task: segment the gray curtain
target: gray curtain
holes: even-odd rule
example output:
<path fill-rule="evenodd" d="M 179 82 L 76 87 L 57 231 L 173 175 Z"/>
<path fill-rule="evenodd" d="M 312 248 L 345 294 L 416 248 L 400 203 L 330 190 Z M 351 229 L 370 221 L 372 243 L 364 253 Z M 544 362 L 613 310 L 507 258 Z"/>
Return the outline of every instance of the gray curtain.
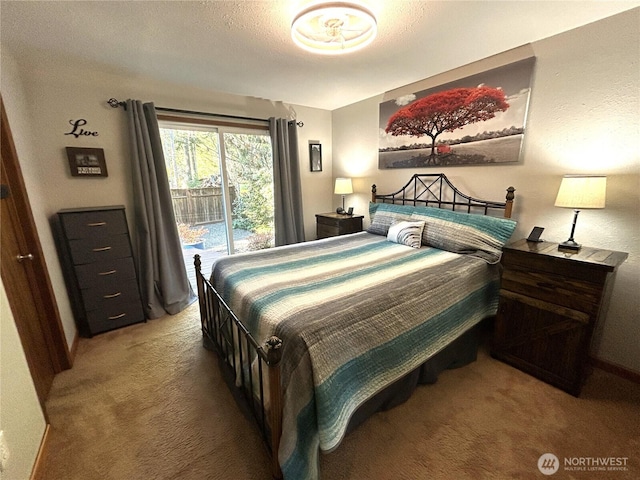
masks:
<path fill-rule="evenodd" d="M 296 122 L 290 122 L 285 119 L 270 117 L 269 124 L 274 162 L 274 196 L 275 208 L 274 212 L 275 234 L 275 242 L 276 246 L 291 244 L 305 241 L 302 206 L 301 185 L 298 151 L 297 128 Z"/>
<path fill-rule="evenodd" d="M 145 314 L 150 319 L 161 317 L 166 313 L 175 314 L 183 310 L 196 299 L 187 276 L 174 215 L 157 119 L 153 103 L 145 103 L 135 100 L 127 100 L 127 111 L 131 144 L 131 154 L 134 200 L 134 214 L 136 257 L 138 276 Z"/>

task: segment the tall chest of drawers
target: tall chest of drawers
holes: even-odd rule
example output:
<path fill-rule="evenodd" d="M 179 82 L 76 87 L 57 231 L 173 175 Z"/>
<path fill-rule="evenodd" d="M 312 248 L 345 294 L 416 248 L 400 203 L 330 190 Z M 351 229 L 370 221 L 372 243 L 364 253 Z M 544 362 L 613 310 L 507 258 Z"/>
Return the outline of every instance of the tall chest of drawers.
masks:
<path fill-rule="evenodd" d="M 60 255 L 70 298 L 77 326 L 81 336 L 90 337 L 98 333 L 145 321 L 132 253 L 131 245 L 124 207 L 119 205 L 103 207 L 60 210 L 57 214 Z"/>

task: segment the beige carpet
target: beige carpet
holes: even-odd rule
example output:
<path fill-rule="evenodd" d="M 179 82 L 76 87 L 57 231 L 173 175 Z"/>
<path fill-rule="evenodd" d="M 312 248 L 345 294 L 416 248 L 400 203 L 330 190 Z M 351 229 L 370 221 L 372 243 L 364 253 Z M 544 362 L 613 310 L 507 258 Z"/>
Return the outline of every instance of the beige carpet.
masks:
<path fill-rule="evenodd" d="M 322 480 L 389 479 L 479 479 L 538 478 L 615 479 L 640 478 L 640 386 L 596 369 L 578 399 L 493 359 L 483 350 L 477 362 L 460 369 L 443 372 L 435 385 L 419 387 L 408 402 L 390 411 L 377 414 L 345 438 L 336 451 L 322 456 L 321 473 Z M 159 319 L 80 341 L 74 368 L 57 376 L 47 406 L 51 424 L 50 448 L 43 465 L 46 480 L 270 479 L 269 460 L 254 426 L 241 414 L 219 373 L 215 355 L 202 347 L 197 304 L 178 315 Z M 554 476 L 544 477 L 536 465 L 541 454 L 553 453 L 563 462 L 565 457 L 627 457 L 627 471 L 566 471 L 563 466 Z"/>

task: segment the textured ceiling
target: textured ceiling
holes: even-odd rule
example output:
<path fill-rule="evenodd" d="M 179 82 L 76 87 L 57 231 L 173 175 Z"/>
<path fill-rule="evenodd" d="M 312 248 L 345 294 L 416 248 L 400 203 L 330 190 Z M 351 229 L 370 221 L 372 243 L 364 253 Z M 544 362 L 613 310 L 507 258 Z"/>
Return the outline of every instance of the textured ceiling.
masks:
<path fill-rule="evenodd" d="M 101 64 L 112 71 L 145 76 L 212 90 L 332 110 L 530 42 L 536 41 L 638 6 L 640 2 L 594 1 L 451 1 L 362 0 L 378 17 L 378 36 L 372 45 L 361 51 L 342 56 L 317 56 L 297 48 L 290 39 L 289 27 L 296 12 L 310 1 L 290 0 L 237 1 L 44 1 L 2 1 L 0 5 L 0 37 L 3 45 L 21 59 L 35 52 L 72 57 Z"/>

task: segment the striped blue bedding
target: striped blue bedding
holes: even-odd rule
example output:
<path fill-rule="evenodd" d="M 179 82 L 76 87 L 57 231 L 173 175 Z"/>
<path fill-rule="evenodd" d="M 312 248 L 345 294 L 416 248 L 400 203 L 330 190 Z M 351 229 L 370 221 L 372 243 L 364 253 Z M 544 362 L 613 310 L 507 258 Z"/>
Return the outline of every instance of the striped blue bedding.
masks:
<path fill-rule="evenodd" d="M 354 234 L 222 258 L 213 263 L 211 282 L 259 343 L 274 334 L 283 339 L 283 358 L 281 366 L 283 397 L 283 431 L 278 456 L 285 480 L 318 479 L 319 450 L 330 451 L 338 446 L 345 433 L 350 417 L 360 405 L 385 387 L 420 365 L 482 319 L 497 312 L 499 277 L 497 267 L 471 255 L 459 254 L 425 246 L 418 249 L 388 241 L 384 236 L 363 232 Z"/>

